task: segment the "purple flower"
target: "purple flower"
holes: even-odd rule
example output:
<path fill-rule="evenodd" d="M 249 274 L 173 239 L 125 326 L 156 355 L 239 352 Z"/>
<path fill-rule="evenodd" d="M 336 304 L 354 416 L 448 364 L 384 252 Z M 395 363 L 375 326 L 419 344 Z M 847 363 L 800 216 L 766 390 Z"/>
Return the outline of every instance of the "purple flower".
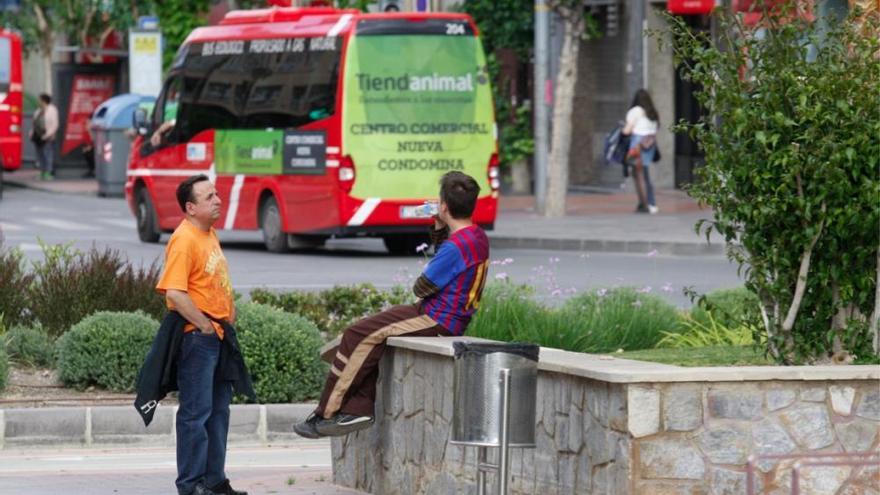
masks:
<path fill-rule="evenodd" d="M 638 291 L 635 292 L 646 294 L 651 292 L 652 291 L 652 287 L 650 286 L 646 286 L 636 290 Z"/>
<path fill-rule="evenodd" d="M 495 275 L 495 279 L 502 280 L 503 280 L 507 279 L 508 275 L 506 274 L 508 273 L 502 272 Z"/>
<path fill-rule="evenodd" d="M 605 297 L 607 294 L 607 289 L 603 288 L 598 290 L 597 290 L 596 294 L 597 292 L 598 297 Z"/>
<path fill-rule="evenodd" d="M 672 286 L 672 284 L 667 282 L 665 285 L 663 285 L 661 290 L 666 293 L 670 293 L 674 292 L 674 290 Z"/>
<path fill-rule="evenodd" d="M 552 297 L 557 297 L 562 295 L 562 291 L 561 290 L 557 288 L 552 291 L 551 294 Z"/>
<path fill-rule="evenodd" d="M 658 254 L 658 250 L 654 249 L 646 254 L 647 257 L 653 257 L 657 255 Z"/>

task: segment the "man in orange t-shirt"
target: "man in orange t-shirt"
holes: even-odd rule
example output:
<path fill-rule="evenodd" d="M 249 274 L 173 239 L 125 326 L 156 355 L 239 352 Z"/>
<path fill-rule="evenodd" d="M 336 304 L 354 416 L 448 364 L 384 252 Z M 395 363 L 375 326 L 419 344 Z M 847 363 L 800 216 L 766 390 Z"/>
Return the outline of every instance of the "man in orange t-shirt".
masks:
<path fill-rule="evenodd" d="M 177 382 L 179 393 L 179 407 L 176 420 L 178 477 L 176 483 L 179 495 L 208 495 L 212 494 L 241 495 L 246 493 L 232 489 L 225 474 L 225 460 L 232 386 L 229 382 L 216 379 L 223 336 L 221 321 L 234 322 L 235 312 L 227 264 L 213 226 L 220 215 L 221 202 L 214 186 L 205 175 L 196 175 L 183 181 L 177 188 L 177 200 L 186 216 L 171 236 L 166 248 L 164 269 L 156 290 L 165 295 L 169 310 L 176 311 L 188 321 L 178 357 Z"/>

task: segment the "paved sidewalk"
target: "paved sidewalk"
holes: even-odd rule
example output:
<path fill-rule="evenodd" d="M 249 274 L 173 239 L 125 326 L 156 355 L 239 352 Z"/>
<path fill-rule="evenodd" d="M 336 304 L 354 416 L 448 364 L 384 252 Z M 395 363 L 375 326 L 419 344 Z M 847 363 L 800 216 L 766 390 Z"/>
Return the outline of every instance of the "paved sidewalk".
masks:
<path fill-rule="evenodd" d="M 500 212 L 493 231 L 489 235 L 493 248 L 507 248 L 642 253 L 655 251 L 659 254 L 691 256 L 696 255 L 724 255 L 724 241 L 715 235 L 707 245 L 705 237 L 695 234 L 694 226 L 701 219 L 712 219 L 711 210 L 702 208 L 681 190 L 659 190 L 656 195 L 660 213 L 656 215 L 634 213 L 635 194 L 627 191 L 609 193 L 570 193 L 567 202 L 567 217 L 551 219 L 536 214 L 533 196 L 503 196 L 500 201 Z M 9 184 L 56 193 L 97 195 L 98 187 L 96 179 L 81 179 L 82 171 L 61 171 L 57 179 L 50 181 L 40 181 L 37 170 L 26 169 L 7 174 L 3 177 Z"/>
<path fill-rule="evenodd" d="M 100 449 L 59 449 L 55 447 L 36 450 L 12 450 L 0 451 L 0 495 L 105 495 L 128 494 L 136 495 L 175 494 L 174 481 L 176 475 L 174 447 L 137 448 L 114 446 Z M 231 446 L 227 455 L 227 473 L 235 488 L 245 490 L 251 495 L 274 494 L 307 495 L 364 495 L 358 491 L 333 485 L 329 440 L 304 442 L 298 445 L 272 446 Z"/>

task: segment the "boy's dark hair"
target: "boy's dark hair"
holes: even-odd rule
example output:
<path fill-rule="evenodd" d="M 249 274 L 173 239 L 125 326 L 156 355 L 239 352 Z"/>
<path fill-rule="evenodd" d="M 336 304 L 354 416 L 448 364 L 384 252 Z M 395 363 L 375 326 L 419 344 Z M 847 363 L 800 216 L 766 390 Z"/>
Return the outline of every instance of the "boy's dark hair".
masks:
<path fill-rule="evenodd" d="M 52 99 L 50 95 L 46 93 L 42 93 L 38 96 L 41 101 L 42 101 L 47 104 L 51 104 Z"/>
<path fill-rule="evenodd" d="M 204 181 L 209 181 L 209 178 L 204 174 L 198 174 L 190 177 L 181 182 L 178 186 L 176 192 L 177 201 L 182 211 L 186 214 L 186 202 L 195 202 L 195 198 L 193 196 L 193 190 L 194 184 Z"/>
<path fill-rule="evenodd" d="M 470 218 L 473 214 L 480 188 L 476 181 L 470 176 L 458 171 L 452 171 L 443 175 L 440 181 L 440 198 L 447 206 L 452 217 L 456 219 L 465 219 Z"/>

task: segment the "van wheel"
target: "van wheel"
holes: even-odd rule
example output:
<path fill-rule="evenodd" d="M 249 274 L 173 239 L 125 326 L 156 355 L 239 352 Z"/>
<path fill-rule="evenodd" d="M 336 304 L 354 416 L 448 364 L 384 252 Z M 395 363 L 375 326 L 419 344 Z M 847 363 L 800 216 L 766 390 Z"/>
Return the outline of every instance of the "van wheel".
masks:
<path fill-rule="evenodd" d="M 394 255 L 415 255 L 419 254 L 416 249 L 421 243 L 429 243 L 428 235 L 410 234 L 408 235 L 388 235 L 383 237 L 383 242 L 390 253 Z"/>
<path fill-rule="evenodd" d="M 159 241 L 160 235 L 156 213 L 149 195 L 145 188 L 139 188 L 136 194 L 136 214 L 138 235 L 140 240 L 147 243 L 155 243 Z"/>
<path fill-rule="evenodd" d="M 287 234 L 282 231 L 280 210 L 274 197 L 269 197 L 264 203 L 261 212 L 261 225 L 264 243 L 268 251 L 278 253 L 283 253 L 288 251 L 288 243 Z"/>

